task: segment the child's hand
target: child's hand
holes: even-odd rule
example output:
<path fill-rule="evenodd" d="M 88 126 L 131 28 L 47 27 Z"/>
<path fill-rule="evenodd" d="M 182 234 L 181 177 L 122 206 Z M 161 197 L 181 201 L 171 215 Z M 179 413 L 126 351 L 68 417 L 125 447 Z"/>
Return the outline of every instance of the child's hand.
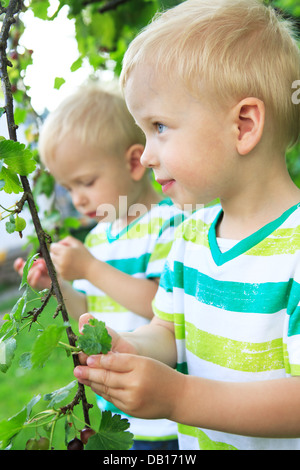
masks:
<path fill-rule="evenodd" d="M 51 280 L 49 276 L 47 267 L 44 258 L 37 258 L 34 262 L 31 268 L 28 273 L 27 280 L 29 284 L 32 288 L 40 290 L 47 289 L 51 288 Z M 25 261 L 21 258 L 17 258 L 14 262 L 14 269 L 22 278 Z"/>
<path fill-rule="evenodd" d="M 111 350 L 114 352 L 119 352 L 133 354 L 137 354 L 137 350 L 131 342 L 126 339 L 126 333 L 122 333 L 122 335 L 118 334 L 117 332 L 110 328 L 106 327 L 108 332 L 112 339 Z M 85 324 L 88 324 L 89 320 L 94 317 L 90 313 L 86 313 L 80 316 L 78 325 L 79 327 L 79 332 L 81 333 L 83 329 Z M 86 356 L 82 354 L 82 357 L 85 357 L 82 363 L 86 363 L 85 362 Z"/>
<path fill-rule="evenodd" d="M 178 401 L 178 390 L 183 390 L 184 375 L 177 372 L 173 369 L 158 361 L 144 357 L 128 354 L 115 353 L 111 352 L 106 355 L 89 356 L 86 361 L 87 366 L 79 366 L 74 369 L 74 375 L 80 382 L 90 387 L 94 392 L 113 404 L 124 412 L 132 416 L 148 419 L 165 418 L 172 419 L 176 414 L 176 404 Z"/>
<path fill-rule="evenodd" d="M 78 240 L 70 236 L 69 236 L 57 243 L 52 243 L 50 251 L 52 260 L 58 274 L 64 279 L 69 281 L 86 278 L 86 272 L 90 261 L 94 259 L 94 258 L 82 243 Z"/>

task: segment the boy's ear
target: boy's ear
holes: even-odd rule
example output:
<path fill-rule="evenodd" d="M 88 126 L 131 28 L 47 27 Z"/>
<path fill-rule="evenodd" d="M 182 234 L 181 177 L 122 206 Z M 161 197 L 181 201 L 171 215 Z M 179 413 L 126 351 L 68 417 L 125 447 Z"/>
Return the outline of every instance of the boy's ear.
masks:
<path fill-rule="evenodd" d="M 236 146 L 237 150 L 240 155 L 245 155 L 252 151 L 260 141 L 263 133 L 265 121 L 265 106 L 263 102 L 256 98 L 246 98 L 239 102 L 235 109 L 235 120 L 237 131 L 237 135 Z"/>
<path fill-rule="evenodd" d="M 134 181 L 138 181 L 143 177 L 146 170 L 146 168 L 142 166 L 140 160 L 142 155 L 144 151 L 144 146 L 141 144 L 134 144 L 128 148 L 125 154 L 126 163 L 130 172 L 131 176 Z"/>

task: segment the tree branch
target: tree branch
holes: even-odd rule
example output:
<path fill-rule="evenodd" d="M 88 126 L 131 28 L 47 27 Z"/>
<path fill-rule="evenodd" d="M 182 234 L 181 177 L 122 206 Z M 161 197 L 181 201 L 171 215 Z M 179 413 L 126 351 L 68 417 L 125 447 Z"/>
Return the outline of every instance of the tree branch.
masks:
<path fill-rule="evenodd" d="M 16 21 L 15 17 L 21 10 L 23 5 L 21 0 L 11 0 L 6 10 L 0 34 L 0 76 L 4 95 L 6 115 L 9 135 L 9 138 L 14 141 L 17 141 L 17 127 L 14 120 L 14 107 L 10 81 L 8 74 L 7 67 L 11 65 L 7 58 L 6 51 L 10 28 L 12 24 Z M 19 176 L 24 190 L 24 194 L 21 201 L 23 205 L 26 199 L 29 208 L 34 226 L 40 245 L 40 251 L 46 263 L 52 284 L 51 290 L 57 299 L 64 322 L 69 323 L 69 317 L 65 305 L 63 297 L 57 278 L 56 272 L 48 249 L 49 237 L 44 231 L 42 227 L 28 179 L 26 176 Z M 90 406 L 87 402 L 84 386 L 78 382 L 78 393 L 82 401 L 84 417 L 86 424 L 90 424 L 89 415 L 88 411 Z M 66 330 L 70 346 L 76 346 L 76 336 L 69 325 Z M 79 365 L 79 360 L 77 355 L 72 355 L 74 366 Z"/>

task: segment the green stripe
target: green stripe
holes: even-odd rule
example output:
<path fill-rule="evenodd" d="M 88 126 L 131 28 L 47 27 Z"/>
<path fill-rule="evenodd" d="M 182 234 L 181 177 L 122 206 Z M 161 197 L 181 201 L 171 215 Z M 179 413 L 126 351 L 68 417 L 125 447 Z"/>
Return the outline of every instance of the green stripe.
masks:
<path fill-rule="evenodd" d="M 167 243 L 157 243 L 154 248 L 153 252 L 152 252 L 150 260 L 151 262 L 159 260 L 166 259 L 169 253 L 172 246 L 173 241 L 171 241 Z"/>
<path fill-rule="evenodd" d="M 229 339 L 225 337 L 214 335 L 198 329 L 190 323 L 186 322 L 186 348 L 200 359 L 231 369 L 246 372 L 262 372 L 272 370 L 284 369 L 284 358 L 282 338 L 275 339 L 270 341 L 258 343 L 254 343 Z"/>
<path fill-rule="evenodd" d="M 247 252 L 245 254 L 253 256 L 268 256 L 288 254 L 295 254 L 300 248 L 300 226 L 292 229 L 279 229 L 274 232 L 271 236 L 252 248 Z"/>
<path fill-rule="evenodd" d="M 245 253 L 262 242 L 264 240 L 276 231 L 288 218 L 292 213 L 300 207 L 300 202 L 287 210 L 279 217 L 266 225 L 249 236 L 240 241 L 229 250 L 223 253 L 219 249 L 216 238 L 216 227 L 219 220 L 222 216 L 223 211 L 221 209 L 210 228 L 208 234 L 208 238 L 212 256 L 217 266 L 220 266 L 229 261 Z"/>
<path fill-rule="evenodd" d="M 300 374 L 300 365 L 296 364 L 291 364 L 290 367 L 290 372 L 292 376 L 299 376 Z"/>
<path fill-rule="evenodd" d="M 147 266 L 151 255 L 150 253 L 146 253 L 137 258 L 120 259 L 114 260 L 107 260 L 106 262 L 117 269 L 128 274 L 133 275 L 137 273 L 142 273 L 146 272 Z"/>
<path fill-rule="evenodd" d="M 134 440 L 140 440 L 150 442 L 155 442 L 157 441 L 162 442 L 166 442 L 172 440 L 177 440 L 178 437 L 176 433 L 175 435 L 159 436 L 148 436 L 138 435 L 134 435 Z M 159 430 L 158 431 L 159 433 Z"/>
<path fill-rule="evenodd" d="M 138 218 L 126 227 L 119 232 L 118 234 L 114 235 L 111 232 L 111 226 L 108 228 L 106 233 L 107 239 L 110 243 L 119 240 L 123 240 L 130 239 L 128 240 L 139 239 L 145 237 L 149 235 L 154 234 L 154 235 L 159 233 L 163 224 L 168 220 L 162 217 L 152 217 L 149 221 L 145 222 L 141 222 L 140 218 Z"/>
<path fill-rule="evenodd" d="M 128 312 L 128 309 L 125 308 L 108 296 L 94 296 L 88 295 L 87 297 L 88 307 L 88 311 L 92 313 L 92 312 L 115 313 L 121 313 Z"/>
<path fill-rule="evenodd" d="M 155 298 L 152 303 L 152 308 L 155 315 L 159 318 L 165 321 L 172 322 L 173 322 L 174 318 L 173 313 L 167 313 L 163 311 L 158 309 L 155 304 Z"/>
<path fill-rule="evenodd" d="M 184 266 L 181 262 L 174 261 L 174 274 L 166 264 L 160 284 L 166 292 L 173 292 L 173 287 L 184 289 L 185 293 L 194 297 L 200 302 L 215 307 L 230 311 L 256 313 L 275 313 L 282 309 L 289 307 L 289 315 L 293 312 L 300 298 L 300 285 L 291 279 L 286 282 L 244 283 L 229 281 L 222 281 L 214 279 L 197 271 L 196 269 Z"/>
<path fill-rule="evenodd" d="M 203 245 L 208 247 L 208 234 L 211 224 L 207 224 L 200 219 L 189 218 L 185 221 L 176 229 L 175 235 L 175 239 L 182 238 L 185 240 L 199 245 Z"/>
<path fill-rule="evenodd" d="M 88 234 L 85 240 L 85 245 L 87 248 L 91 248 L 95 246 L 97 246 L 106 242 L 107 240 L 106 234 L 105 233 L 101 233 L 93 234 L 95 233 L 91 233 L 89 234 Z"/>
<path fill-rule="evenodd" d="M 176 368 L 177 371 L 183 374 L 188 375 L 188 370 L 187 363 L 185 362 L 181 363 L 177 363 Z"/>
<path fill-rule="evenodd" d="M 194 437 L 198 439 L 199 447 L 200 450 L 238 450 L 233 446 L 225 443 L 214 441 L 207 436 L 201 429 L 181 424 L 178 424 L 178 432 L 183 435 Z"/>
<path fill-rule="evenodd" d="M 242 253 L 253 256 L 269 256 L 287 254 L 293 254 L 300 249 L 300 226 L 293 228 L 289 228 L 283 229 L 279 228 L 270 234 L 270 229 L 267 224 L 267 233 L 260 232 L 256 240 L 253 233 L 251 237 L 252 243 L 256 243 L 254 247 L 249 244 L 249 248 L 242 246 L 238 254 Z M 203 246 L 209 247 L 208 239 L 208 235 L 211 225 L 205 223 L 200 219 L 193 219 L 191 218 L 184 222 L 176 231 L 176 238 L 182 238 L 187 241 Z M 216 241 L 211 239 L 215 237 L 211 229 L 210 238 L 212 242 L 212 247 L 214 248 Z M 266 238 L 262 239 L 265 235 L 270 235 Z M 248 238 L 244 239 L 249 242 Z M 234 256 L 238 255 L 235 252 Z"/>

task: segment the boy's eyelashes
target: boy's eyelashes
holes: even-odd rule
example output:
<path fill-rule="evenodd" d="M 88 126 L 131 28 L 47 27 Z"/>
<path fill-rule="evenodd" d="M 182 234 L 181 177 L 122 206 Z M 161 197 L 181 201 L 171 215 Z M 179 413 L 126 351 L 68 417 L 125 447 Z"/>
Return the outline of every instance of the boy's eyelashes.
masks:
<path fill-rule="evenodd" d="M 160 134 L 166 131 L 167 128 L 168 127 L 160 122 L 156 122 L 155 121 L 154 126 L 157 130 L 159 134 Z"/>
<path fill-rule="evenodd" d="M 95 179 L 92 180 L 88 182 L 83 183 L 83 184 L 85 187 L 89 187 L 93 185 L 95 183 Z"/>
<path fill-rule="evenodd" d="M 85 182 L 80 182 L 76 183 L 76 186 L 79 186 L 90 187 L 95 183 L 96 179 L 94 178 L 95 179 Z M 74 187 L 71 187 L 66 185 L 62 185 L 68 192 L 72 192 L 74 189 Z"/>

